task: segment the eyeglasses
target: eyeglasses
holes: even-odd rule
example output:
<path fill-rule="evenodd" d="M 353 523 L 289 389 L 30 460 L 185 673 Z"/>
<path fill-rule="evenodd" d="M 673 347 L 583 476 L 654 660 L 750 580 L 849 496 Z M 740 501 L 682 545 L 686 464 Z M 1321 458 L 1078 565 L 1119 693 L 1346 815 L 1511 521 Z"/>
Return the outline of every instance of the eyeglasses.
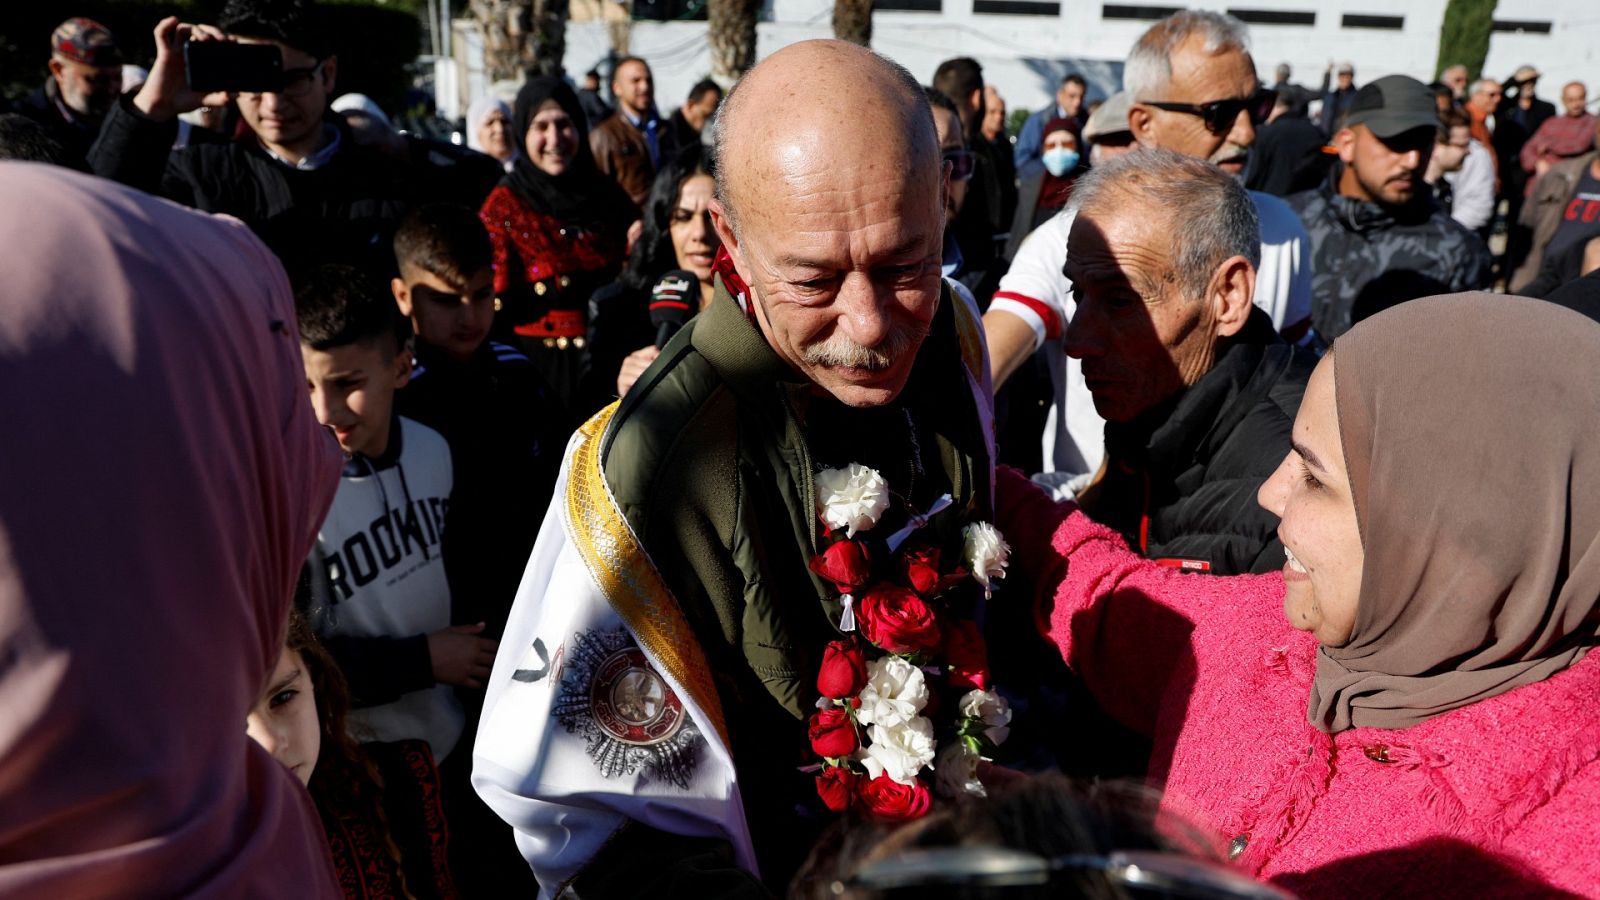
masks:
<path fill-rule="evenodd" d="M 997 847 L 949 847 L 934 849 L 910 850 L 870 863 L 844 881 L 836 881 L 829 887 L 836 897 L 854 889 L 878 893 L 915 892 L 940 885 L 989 888 L 1040 887 L 1059 883 L 1068 871 L 1096 872 L 1132 896 L 1172 898 L 1237 898 L 1241 900 L 1287 900 L 1287 894 L 1217 864 L 1170 853 L 1151 851 L 1117 851 L 1106 854 L 1077 854 L 1048 858 L 1029 852 Z"/>
<path fill-rule="evenodd" d="M 975 168 L 975 155 L 969 150 L 947 150 L 942 153 L 943 160 L 951 163 L 951 181 L 967 181 L 973 176 Z"/>
<path fill-rule="evenodd" d="M 1222 135 L 1231 130 L 1241 112 L 1248 113 L 1253 126 L 1259 126 L 1269 118 L 1278 93 L 1272 89 L 1260 88 L 1248 98 L 1227 99 L 1198 104 L 1145 101 L 1144 105 L 1167 111 L 1199 116 L 1211 134 Z"/>
<path fill-rule="evenodd" d="M 317 76 L 326 62 L 325 58 L 317 62 L 314 66 L 284 70 L 281 74 L 280 89 L 272 92 L 286 97 L 297 98 L 305 96 L 311 92 Z M 254 97 L 259 96 L 261 92 L 241 92 L 241 94 Z"/>

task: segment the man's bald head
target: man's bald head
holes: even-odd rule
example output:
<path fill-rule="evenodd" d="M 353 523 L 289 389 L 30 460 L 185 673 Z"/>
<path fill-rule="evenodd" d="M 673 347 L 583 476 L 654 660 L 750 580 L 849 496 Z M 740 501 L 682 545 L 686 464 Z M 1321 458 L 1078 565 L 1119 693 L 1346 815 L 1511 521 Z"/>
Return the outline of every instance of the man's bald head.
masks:
<path fill-rule="evenodd" d="M 785 159 L 861 153 L 889 164 L 899 162 L 909 174 L 919 169 L 937 186 L 941 161 L 938 138 L 921 85 L 905 68 L 858 45 L 836 40 L 813 40 L 790 45 L 763 60 L 745 75 L 723 101 L 713 125 L 713 149 L 718 172 L 717 197 L 729 221 L 737 228 L 737 209 L 745 193 L 744 186 L 753 176 L 759 182 L 783 172 Z"/>

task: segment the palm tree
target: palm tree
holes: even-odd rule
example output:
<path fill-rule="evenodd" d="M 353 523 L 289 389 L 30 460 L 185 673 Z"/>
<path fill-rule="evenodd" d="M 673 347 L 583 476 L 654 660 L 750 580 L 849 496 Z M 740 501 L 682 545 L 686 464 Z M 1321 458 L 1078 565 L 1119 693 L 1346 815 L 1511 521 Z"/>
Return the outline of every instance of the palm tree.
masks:
<path fill-rule="evenodd" d="M 484 40 L 484 62 L 489 82 L 520 80 L 531 74 L 561 74 L 565 45 L 565 27 L 568 11 L 568 0 L 471 0 L 470 8 L 482 31 Z"/>
<path fill-rule="evenodd" d="M 834 0 L 832 23 L 834 34 L 837 39 L 857 44 L 864 47 L 870 46 L 872 27 L 872 0 Z"/>
<path fill-rule="evenodd" d="M 756 24 L 761 0 L 708 0 L 708 38 L 711 50 L 713 78 L 725 84 L 731 84 L 754 64 L 756 56 Z"/>

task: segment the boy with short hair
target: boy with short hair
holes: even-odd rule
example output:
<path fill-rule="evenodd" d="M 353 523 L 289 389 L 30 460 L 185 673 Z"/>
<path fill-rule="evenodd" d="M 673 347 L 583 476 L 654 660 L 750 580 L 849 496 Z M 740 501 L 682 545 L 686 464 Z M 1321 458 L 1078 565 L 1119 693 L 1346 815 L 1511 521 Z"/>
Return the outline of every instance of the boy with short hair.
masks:
<path fill-rule="evenodd" d="M 455 475 L 448 521 L 447 559 L 456 606 L 455 621 L 486 621 L 488 635 L 499 638 L 547 508 L 570 427 L 539 372 L 517 348 L 487 340 L 495 314 L 491 244 L 477 212 L 460 206 L 432 205 L 415 210 L 402 221 L 393 244 L 400 275 L 390 283 L 396 305 L 415 330 L 415 367 L 396 401 L 404 414 L 437 429 L 449 442 Z M 451 765 L 442 769 L 453 832 L 452 866 L 464 895 L 513 895 L 538 890 L 502 821 L 470 790 L 468 766 Z M 476 721 L 483 694 L 465 696 L 469 724 Z"/>
<path fill-rule="evenodd" d="M 357 707 L 350 715 L 365 739 L 388 741 L 416 738 L 428 741 L 436 760 L 442 762 L 455 746 L 464 726 L 464 713 L 450 686 L 480 688 L 492 664 L 496 642 L 478 636 L 483 624 L 451 628 L 451 597 L 441 552 L 452 488 L 450 450 L 436 431 L 394 413 L 394 395 L 412 377 L 405 324 L 367 276 L 353 267 L 329 265 L 314 270 L 295 293 L 302 354 L 314 411 L 349 457 L 335 498 L 308 564 L 309 617 L 348 679 Z"/>
<path fill-rule="evenodd" d="M 440 204 L 420 207 L 403 220 L 393 243 L 400 276 L 390 282 L 394 300 L 416 333 L 416 360 L 409 385 L 398 396 L 399 409 L 408 416 L 437 430 L 448 441 L 454 463 L 455 483 L 449 519 L 449 566 L 455 591 L 457 621 L 486 621 L 488 635 L 499 637 L 549 502 L 571 424 L 533 364 L 515 347 L 487 340 L 494 316 L 492 247 L 477 213 L 464 207 Z"/>

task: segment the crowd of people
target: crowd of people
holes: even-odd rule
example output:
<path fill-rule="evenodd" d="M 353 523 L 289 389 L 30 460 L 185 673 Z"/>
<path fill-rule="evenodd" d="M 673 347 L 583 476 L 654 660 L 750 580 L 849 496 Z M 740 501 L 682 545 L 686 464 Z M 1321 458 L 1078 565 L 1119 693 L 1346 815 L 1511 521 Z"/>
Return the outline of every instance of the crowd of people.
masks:
<path fill-rule="evenodd" d="M 0 400 L 13 418 L 0 464 L 0 895 L 409 897 L 1600 896 L 1600 847 L 1587 824 L 1599 801 L 1600 514 L 1585 485 L 1600 474 L 1600 393 L 1572 362 L 1600 349 L 1600 168 L 1584 83 L 1541 101 L 1531 65 L 1500 84 L 1453 65 L 1433 84 L 1330 64 L 1319 91 L 1259 78 L 1244 24 L 1219 12 L 1178 11 L 1152 24 L 1127 52 L 1122 90 L 1102 98 L 1075 73 L 1010 136 L 1005 101 L 968 56 L 918 74 L 850 43 L 806 40 L 774 52 L 729 87 L 704 79 L 662 117 L 648 60 L 626 56 L 577 82 L 545 75 L 469 104 L 458 145 L 408 134 L 369 96 L 339 92 L 339 61 L 313 0 L 229 0 L 215 23 L 153 22 L 149 70 L 124 65 L 136 39 L 78 17 L 54 30 L 44 87 L 0 117 L 0 251 L 14 277 L 0 304 Z M 271 48 L 268 82 L 208 83 L 194 49 Z"/>

